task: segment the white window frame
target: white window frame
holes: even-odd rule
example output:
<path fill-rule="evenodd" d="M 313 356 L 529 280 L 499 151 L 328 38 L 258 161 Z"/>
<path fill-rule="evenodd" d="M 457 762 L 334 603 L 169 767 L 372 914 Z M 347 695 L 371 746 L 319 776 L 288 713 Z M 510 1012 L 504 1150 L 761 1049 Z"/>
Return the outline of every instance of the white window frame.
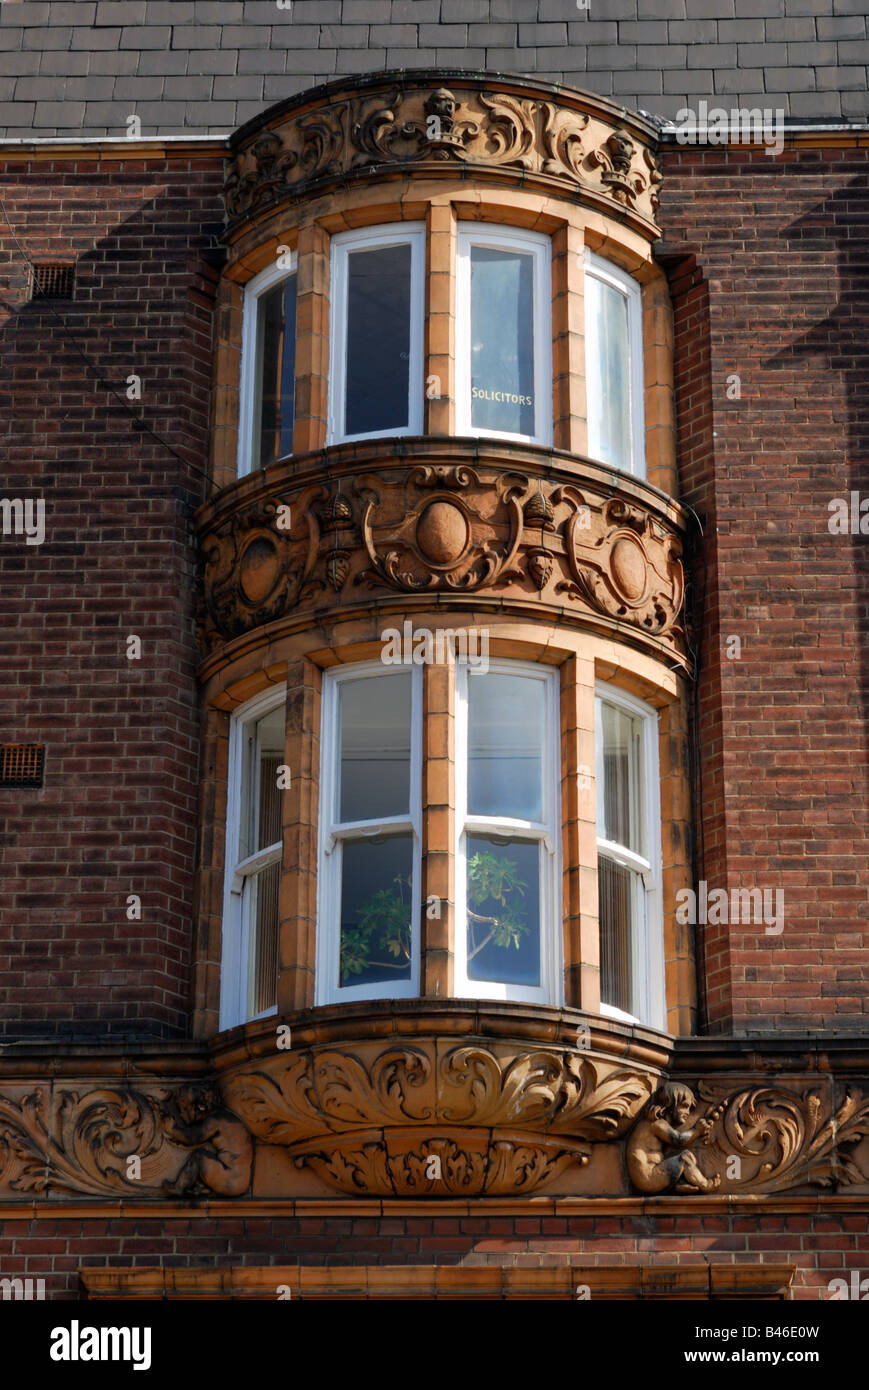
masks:
<path fill-rule="evenodd" d="M 584 257 L 584 275 L 598 280 L 616 289 L 626 300 L 628 313 L 629 393 L 631 420 L 631 455 L 629 473 L 642 479 L 646 478 L 644 376 L 642 306 L 642 289 L 639 282 L 618 266 L 585 248 Z M 589 428 L 589 458 L 596 458 L 591 451 L 591 416 L 594 400 L 601 400 L 602 386 L 598 371 L 599 354 L 594 350 L 594 327 L 589 310 L 589 295 L 585 294 L 586 393 Z M 606 460 L 597 460 L 607 467 L 618 467 Z"/>
<path fill-rule="evenodd" d="M 331 251 L 329 411 L 327 445 L 350 441 L 421 434 L 423 426 L 423 331 L 425 312 L 425 224 L 416 222 L 386 224 L 339 234 L 332 238 Z M 410 323 L 409 327 L 408 420 L 406 425 L 362 433 L 349 434 L 344 431 L 345 407 L 348 282 L 348 256 L 355 251 L 405 243 L 411 244 Z"/>
<path fill-rule="evenodd" d="M 535 664 L 507 661 L 489 662 L 488 673 L 531 677 L 544 683 L 546 718 L 543 745 L 543 798 L 547 818 L 540 822 L 504 817 L 469 815 L 467 811 L 467 763 L 469 728 L 468 680 L 475 678 L 465 662 L 457 662 L 455 756 L 456 813 L 456 915 L 454 977 L 454 997 L 537 1003 L 559 1007 L 563 1004 L 563 931 L 561 885 L 561 776 L 559 742 L 558 671 Z M 511 835 L 539 841 L 540 889 L 540 986 L 534 987 L 503 982 L 470 980 L 467 969 L 467 869 L 466 832 L 477 834 Z"/>
<path fill-rule="evenodd" d="M 456 435 L 482 437 L 551 446 L 553 433 L 552 322 L 552 303 L 551 240 L 548 235 L 505 226 L 476 223 L 459 225 L 457 244 L 456 289 Z M 472 245 L 528 252 L 534 255 L 533 286 L 533 320 L 535 376 L 534 387 L 536 434 L 528 435 L 473 427 L 472 422 L 471 370 L 471 250 Z"/>
<path fill-rule="evenodd" d="M 282 841 L 277 842 L 240 861 L 236 857 L 240 840 L 246 728 L 286 702 L 286 687 L 270 687 L 233 713 L 230 725 L 227 796 L 227 811 L 221 959 L 221 982 L 219 1016 L 221 1030 L 276 1014 L 277 1004 L 253 1016 L 249 1014 L 251 937 L 248 883 L 253 873 L 282 859 Z"/>
<path fill-rule="evenodd" d="M 237 465 L 237 476 L 242 477 L 254 471 L 254 451 L 260 445 L 258 439 L 262 386 L 257 349 L 260 298 L 268 291 L 297 272 L 297 252 L 282 255 L 283 265 L 276 261 L 265 268 L 250 280 L 245 288 L 243 310 Z"/>
<path fill-rule="evenodd" d="M 666 1027 L 664 946 L 662 902 L 662 868 L 659 758 L 658 754 L 659 718 L 657 710 L 619 688 L 607 683 L 596 682 L 595 725 L 597 796 L 603 797 L 603 743 L 600 710 L 601 702 L 621 708 L 642 720 L 643 798 L 641 813 L 644 818 L 645 840 L 648 858 L 639 855 L 622 845 L 597 836 L 598 853 L 633 871 L 634 893 L 634 919 L 638 939 L 632 943 L 631 997 L 638 1011 L 634 1015 L 602 1002 L 599 1009 L 602 1015 L 628 1022 L 637 1023 L 664 1031 Z"/>
<path fill-rule="evenodd" d="M 384 998 L 415 998 L 419 996 L 421 933 L 422 771 L 422 667 L 411 667 L 411 745 L 408 813 L 376 820 L 339 823 L 337 800 L 340 773 L 339 694 L 342 682 L 407 672 L 408 666 L 391 667 L 379 661 L 352 664 L 324 673 L 322 700 L 316 949 L 315 958 L 315 996 L 317 1006 L 348 1001 Z M 409 979 L 342 986 L 338 985 L 340 963 L 341 857 L 340 848 L 343 842 L 391 832 L 410 832 L 413 837 L 411 904 L 411 969 Z"/>

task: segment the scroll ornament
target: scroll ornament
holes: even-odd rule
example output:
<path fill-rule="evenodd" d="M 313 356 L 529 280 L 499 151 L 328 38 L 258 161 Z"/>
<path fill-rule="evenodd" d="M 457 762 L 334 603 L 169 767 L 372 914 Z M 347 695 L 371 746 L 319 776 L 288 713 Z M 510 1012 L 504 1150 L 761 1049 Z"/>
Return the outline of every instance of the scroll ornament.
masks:
<path fill-rule="evenodd" d="M 359 586 L 402 594 L 494 593 L 544 601 L 559 609 L 586 610 L 674 642 L 682 636 L 680 618 L 684 595 L 681 542 L 673 524 L 623 498 L 602 496 L 589 487 L 543 485 L 522 472 L 481 466 L 421 464 L 361 474 L 346 483 L 314 485 L 261 498 L 225 519 L 212 519 L 201 541 L 202 565 L 198 611 L 201 640 L 205 649 L 280 618 L 332 591 L 335 604 Z M 282 527 L 282 514 L 290 515 L 292 524 Z"/>
<path fill-rule="evenodd" d="M 79 1087 L 54 1093 L 17 1086 L 0 1095 L 0 1201 L 19 1202 L 26 1197 L 129 1198 L 158 1201 L 215 1196 L 232 1199 L 250 1194 L 256 1143 L 283 1148 L 291 1164 L 309 1170 L 343 1194 L 389 1196 L 505 1196 L 537 1191 L 587 1166 L 598 1144 L 622 1147 L 630 1187 L 643 1195 L 717 1196 L 823 1189 L 869 1192 L 869 1095 L 852 1084 L 841 1087 L 828 1078 L 804 1085 L 733 1087 L 703 1080 L 693 1088 L 649 1071 L 562 1049 L 494 1050 L 479 1041 L 447 1048 L 434 1037 L 396 1046 L 368 1039 L 351 1048 L 326 1047 L 258 1058 L 212 1082 L 154 1087 Z"/>
<path fill-rule="evenodd" d="M 434 1040 L 407 1047 L 389 1047 L 369 1059 L 332 1049 L 280 1059 L 228 1076 L 224 1087 L 230 1104 L 263 1142 L 286 1146 L 297 1167 L 309 1167 L 340 1192 L 389 1196 L 501 1195 L 533 1191 L 571 1167 L 588 1163 L 591 1143 L 613 1140 L 629 1126 L 654 1087 L 653 1077 L 570 1054 L 538 1050 L 503 1058 L 481 1045 L 459 1046 L 441 1055 Z"/>
<path fill-rule="evenodd" d="M 654 152 L 620 125 L 614 129 L 605 113 L 595 119 L 572 104 L 496 91 L 392 86 L 377 93 L 334 97 L 323 106 L 289 116 L 260 131 L 241 147 L 229 170 L 223 195 L 230 220 L 249 215 L 315 183 L 385 165 L 472 165 L 484 169 L 513 169 L 520 173 L 560 180 L 573 195 L 578 189 L 600 194 L 651 219 L 657 206 L 657 187 L 662 178 Z"/>
<path fill-rule="evenodd" d="M 847 1188 L 851 1185 L 869 1186 L 869 1177 L 847 1151 L 869 1135 L 869 1096 L 850 1086 L 837 1105 L 822 1090 L 811 1087 L 801 1092 L 775 1087 L 746 1088 L 735 1093 L 704 1083 L 698 1089 L 707 1111 L 690 1118 L 701 1107 L 692 1088 L 669 1080 L 661 1085 L 629 1137 L 626 1150 L 628 1172 L 633 1186 L 643 1193 L 773 1192 L 808 1186 Z"/>
<path fill-rule="evenodd" d="M 208 1194 L 234 1197 L 249 1189 L 254 1145 L 244 1124 L 226 1110 L 213 1087 L 203 1085 L 150 1091 L 129 1088 L 62 1091 L 53 1108 L 42 1086 L 16 1100 L 0 1095 L 0 1196 L 11 1199 L 27 1194 L 49 1195 L 55 1192 L 92 1196 L 164 1198 L 168 1195 Z"/>

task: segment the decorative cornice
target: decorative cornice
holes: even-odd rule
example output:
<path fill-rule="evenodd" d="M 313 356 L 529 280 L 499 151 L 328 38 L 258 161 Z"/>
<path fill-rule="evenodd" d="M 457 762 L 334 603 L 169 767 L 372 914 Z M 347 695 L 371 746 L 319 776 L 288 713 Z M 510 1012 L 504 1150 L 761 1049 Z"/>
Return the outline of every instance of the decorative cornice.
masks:
<path fill-rule="evenodd" d="M 271 109 L 231 139 L 233 154 L 225 185 L 225 200 L 231 238 L 242 224 L 287 201 L 324 190 L 329 184 L 404 172 L 434 175 L 505 176 L 582 202 L 630 222 L 651 241 L 658 236 L 655 220 L 661 176 L 656 154 L 659 139 L 653 124 L 593 95 L 523 79 L 421 71 L 379 74 L 374 78 L 340 83 L 305 94 L 303 99 Z"/>
<path fill-rule="evenodd" d="M 494 1204 L 544 1196 L 611 1205 L 647 1200 L 677 1213 L 681 1204 L 712 1211 L 731 1204 L 806 1199 L 821 1193 L 838 1202 L 869 1195 L 869 1066 L 842 1077 L 823 1070 L 786 1072 L 760 1052 L 741 1076 L 709 1066 L 687 1084 L 677 1077 L 672 1039 L 561 1009 L 478 1005 L 470 1001 L 383 1003 L 311 1011 L 285 1021 L 269 1019 L 234 1030 L 200 1049 L 200 1076 L 183 1075 L 194 1059 L 182 1048 L 179 1069 L 170 1054 L 132 1058 L 124 1077 L 92 1056 L 66 1059 L 63 1076 L 15 1077 L 6 1066 L 0 1082 L 0 1205 L 11 1210 L 117 1205 L 183 1211 L 191 1203 L 219 1208 L 329 1196 L 343 1200 L 427 1204 L 481 1199 Z"/>
<path fill-rule="evenodd" d="M 554 451 L 488 446 L 481 450 L 460 439 L 449 445 L 422 440 L 382 443 L 364 450 L 346 446 L 290 460 L 228 489 L 198 514 L 202 564 L 198 628 L 204 653 L 295 612 L 317 611 L 317 620 L 363 606 L 369 597 L 400 601 L 423 595 L 475 595 L 482 605 L 512 599 L 529 603 L 543 618 L 584 622 L 608 633 L 628 631 L 657 651 L 684 657 L 684 635 L 679 621 L 684 595 L 680 509 L 643 483 Z"/>

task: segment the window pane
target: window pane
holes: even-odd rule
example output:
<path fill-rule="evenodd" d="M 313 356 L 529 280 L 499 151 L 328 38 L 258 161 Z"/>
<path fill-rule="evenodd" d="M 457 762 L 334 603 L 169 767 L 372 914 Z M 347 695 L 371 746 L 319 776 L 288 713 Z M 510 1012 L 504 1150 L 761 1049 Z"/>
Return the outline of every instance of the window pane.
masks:
<path fill-rule="evenodd" d="M 281 813 L 280 806 L 281 793 L 277 785 L 277 769 L 283 762 L 285 738 L 285 706 L 281 706 L 246 726 L 243 768 L 242 810 L 238 859 L 242 860 L 280 840 Z"/>
<path fill-rule="evenodd" d="M 631 471 L 631 417 L 628 315 L 628 300 L 619 290 L 589 274 L 584 281 L 588 300 L 587 313 L 590 330 L 588 346 L 589 392 L 588 412 L 589 428 L 589 451 L 591 456 L 627 471 Z"/>
<path fill-rule="evenodd" d="M 294 274 L 261 296 L 258 302 L 259 366 L 260 376 L 259 465 L 265 466 L 280 457 L 292 453 L 293 441 L 295 362 L 296 278 Z"/>
<path fill-rule="evenodd" d="M 472 245 L 470 254 L 471 264 L 471 419 L 474 428 L 528 435 L 535 434 L 533 281 L 534 257 L 531 253 Z"/>
<path fill-rule="evenodd" d="M 409 813 L 412 675 L 407 671 L 392 675 L 378 676 L 343 682 L 339 685 L 341 744 L 339 818 L 341 822 L 377 819 Z"/>
<path fill-rule="evenodd" d="M 632 963 L 632 925 L 635 876 L 630 870 L 601 855 L 599 859 L 599 886 L 601 997 L 602 1002 L 628 1013 L 633 1013 L 631 995 Z"/>
<path fill-rule="evenodd" d="M 599 731 L 599 775 L 602 791 L 598 798 L 598 831 L 602 838 L 623 845 L 639 855 L 645 855 L 645 834 L 642 815 L 643 793 L 642 720 L 623 709 L 601 701 Z"/>
<path fill-rule="evenodd" d="M 545 716 L 545 691 L 542 681 L 520 676 L 489 673 L 469 675 L 468 814 L 519 818 L 540 822 L 543 817 L 543 740 Z"/>
<path fill-rule="evenodd" d="M 540 845 L 536 842 L 467 835 L 468 979 L 532 986 L 540 985 Z"/>
<path fill-rule="evenodd" d="M 411 978 L 411 908 L 413 840 L 411 834 L 345 842 L 342 849 L 340 986 L 394 982 Z"/>
<path fill-rule="evenodd" d="M 250 1013 L 254 1015 L 276 1004 L 278 923 L 278 900 L 280 881 L 280 862 L 270 865 L 251 877 L 248 884 L 251 933 L 251 958 L 249 976 L 251 983 Z"/>
<path fill-rule="evenodd" d="M 409 403 L 411 270 L 411 245 L 405 243 L 348 253 L 348 310 L 346 362 L 345 433 L 351 435 L 404 427 L 409 424 Z"/>

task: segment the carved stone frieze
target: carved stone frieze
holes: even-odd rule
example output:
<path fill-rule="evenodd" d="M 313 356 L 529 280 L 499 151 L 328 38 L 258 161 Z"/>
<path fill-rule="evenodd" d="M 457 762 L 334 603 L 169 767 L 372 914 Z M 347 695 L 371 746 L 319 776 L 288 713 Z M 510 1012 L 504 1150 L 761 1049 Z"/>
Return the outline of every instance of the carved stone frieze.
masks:
<path fill-rule="evenodd" d="M 440 172 L 469 165 L 480 170 L 511 170 L 524 177 L 561 184 L 570 195 L 606 200 L 637 215 L 638 221 L 653 225 L 660 174 L 653 146 L 656 136 L 642 121 L 585 94 L 554 90 L 538 83 L 489 85 L 454 79 L 448 87 L 423 73 L 335 86 L 316 103 L 296 104 L 251 134 L 241 133 L 223 190 L 231 224 L 331 179 L 363 174 L 368 178 L 380 167 L 399 166 Z"/>
<path fill-rule="evenodd" d="M 866 1190 L 869 1175 L 847 1151 L 869 1136 L 869 1096 L 856 1087 L 847 1087 L 843 1099 L 834 1101 L 829 1085 L 790 1089 L 784 1086 L 749 1087 L 739 1090 L 708 1083 L 698 1085 L 700 1103 L 691 1087 L 668 1081 L 659 1088 L 630 1135 L 625 1155 L 632 1184 L 640 1192 L 776 1192 L 807 1186 L 846 1188 L 855 1184 Z"/>
<path fill-rule="evenodd" d="M 108 1084 L 93 1077 L 35 1084 L 5 1077 L 0 1085 L 0 1201 L 130 1199 L 159 1202 L 194 1199 L 290 1196 L 311 1190 L 384 1197 L 519 1196 L 541 1190 L 585 1196 L 735 1197 L 828 1190 L 844 1196 L 869 1194 L 869 1082 L 837 1081 L 828 1072 L 757 1085 L 710 1074 L 688 1085 L 618 1048 L 597 1050 L 496 1038 L 462 1037 L 446 1017 L 444 1031 L 425 1032 L 410 1024 L 407 1037 L 380 1037 L 362 1028 L 354 1040 L 312 1042 L 284 1051 L 265 1034 L 252 1051 L 230 1049 L 201 1080 Z"/>
<path fill-rule="evenodd" d="M 678 655 L 683 639 L 680 616 L 684 595 L 681 540 L 675 515 L 633 487 L 629 496 L 613 496 L 611 482 L 589 466 L 587 480 L 580 469 L 549 468 L 545 481 L 522 469 L 522 457 L 509 450 L 467 463 L 427 462 L 421 452 L 419 462 L 373 455 L 371 469 L 360 459 L 354 473 L 320 469 L 318 481 L 293 484 L 277 465 L 270 473 L 274 481 L 247 502 L 236 502 L 230 489 L 217 504 L 202 510 L 199 621 L 201 641 L 205 653 L 238 635 L 297 612 L 343 606 L 361 595 L 480 594 L 550 605 L 554 616 L 592 618 L 606 627 L 627 626 L 661 640 Z"/>
<path fill-rule="evenodd" d="M 83 1087 L 50 1093 L 43 1085 L 16 1097 L 0 1094 L 0 1198 L 14 1199 L 24 1194 L 157 1197 L 191 1194 L 239 1195 L 249 1187 L 254 1146 L 244 1123 L 224 1109 L 218 1093 L 208 1085 L 156 1089 Z"/>
<path fill-rule="evenodd" d="M 228 1075 L 223 1084 L 228 1103 L 261 1141 L 286 1146 L 298 1167 L 308 1166 L 340 1191 L 384 1195 L 456 1195 L 501 1195 L 534 1190 L 574 1164 L 586 1164 L 592 1143 L 610 1141 L 627 1129 L 656 1085 L 655 1074 L 619 1067 L 602 1059 L 549 1050 L 526 1052 L 512 1048 L 499 1052 L 478 1044 L 445 1047 L 433 1037 L 397 1047 L 362 1043 L 352 1051 L 329 1049 L 291 1056 L 282 1053 Z"/>
<path fill-rule="evenodd" d="M 576 507 L 567 526 L 567 560 L 571 578 L 556 585 L 556 592 L 564 592 L 615 618 L 634 623 L 653 633 L 673 629 L 682 606 L 684 591 L 681 541 L 647 513 L 616 498 L 608 500 L 598 512 L 596 522 L 585 498 L 574 489 L 565 489 L 563 496 Z"/>

